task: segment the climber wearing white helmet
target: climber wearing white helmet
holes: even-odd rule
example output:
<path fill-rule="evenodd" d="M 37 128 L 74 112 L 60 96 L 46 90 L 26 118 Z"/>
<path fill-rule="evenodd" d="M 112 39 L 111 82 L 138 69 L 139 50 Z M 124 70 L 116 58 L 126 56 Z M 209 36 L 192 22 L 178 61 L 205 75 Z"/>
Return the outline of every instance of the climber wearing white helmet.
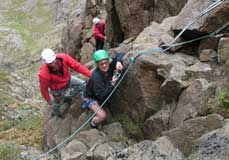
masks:
<path fill-rule="evenodd" d="M 52 49 L 46 48 L 48 49 L 44 49 L 41 53 L 41 59 L 43 63 L 43 64 L 40 69 L 39 74 L 40 89 L 41 93 L 44 98 L 52 107 L 52 116 L 56 115 L 60 117 L 62 116 L 60 110 L 59 110 L 65 99 L 65 94 L 68 88 L 74 85 L 78 85 L 84 83 L 84 81 L 80 79 L 75 76 L 71 76 L 69 69 L 70 68 L 77 72 L 78 72 L 88 77 L 92 76 L 91 75 L 91 71 L 87 68 L 78 62 L 70 56 L 64 53 L 60 53 L 56 54 L 55 53 Z M 50 92 L 51 94 L 53 98 L 50 97 Z"/>
<path fill-rule="evenodd" d="M 53 50 L 49 49 L 44 49 L 41 54 L 42 61 L 45 63 L 49 64 L 55 61 L 56 57 L 55 52 Z"/>
<path fill-rule="evenodd" d="M 96 50 L 98 50 L 103 49 L 104 43 L 105 39 L 106 41 L 105 30 L 105 22 L 101 21 L 100 19 L 96 17 L 96 18 L 93 19 L 93 23 L 94 25 L 93 29 L 94 33 L 94 37 L 96 41 Z"/>
<path fill-rule="evenodd" d="M 93 23 L 96 24 L 98 24 L 100 21 L 100 19 L 96 17 L 96 18 L 93 19 Z"/>

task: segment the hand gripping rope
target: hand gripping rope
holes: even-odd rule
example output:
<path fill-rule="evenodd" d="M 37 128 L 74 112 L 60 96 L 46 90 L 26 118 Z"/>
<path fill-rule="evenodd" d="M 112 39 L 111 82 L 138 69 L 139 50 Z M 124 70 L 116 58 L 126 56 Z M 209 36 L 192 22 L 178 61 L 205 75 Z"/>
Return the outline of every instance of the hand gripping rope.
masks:
<path fill-rule="evenodd" d="M 210 11 L 225 1 L 223 0 L 219 0 L 215 2 L 202 12 L 201 12 L 199 16 L 198 16 L 192 21 L 176 36 L 174 40 L 169 43 L 168 45 L 163 45 L 166 46 L 165 49 L 159 48 L 155 48 L 141 51 L 135 56 L 130 58 L 130 63 L 128 67 L 123 74 L 123 75 L 120 76 L 120 80 L 117 83 L 112 91 L 100 106 L 93 114 L 88 117 L 82 125 L 78 128 L 68 137 L 60 143 L 53 148 L 49 150 L 45 153 L 40 155 L 37 157 L 33 158 L 33 160 L 38 160 L 48 155 L 48 154 L 61 147 L 73 138 L 76 134 L 80 132 L 80 131 L 86 124 L 90 122 L 90 121 L 104 105 L 110 98 L 116 90 L 130 69 L 133 65 L 137 58 L 143 55 L 157 53 L 161 53 L 166 51 L 173 47 L 179 46 L 185 44 L 200 40 L 214 35 L 218 33 L 229 25 L 229 22 L 228 22 L 221 27 L 215 31 L 205 36 L 200 37 L 195 39 L 179 43 L 172 44 L 182 35 L 182 34 L 186 29 L 198 19 L 202 16 Z"/>

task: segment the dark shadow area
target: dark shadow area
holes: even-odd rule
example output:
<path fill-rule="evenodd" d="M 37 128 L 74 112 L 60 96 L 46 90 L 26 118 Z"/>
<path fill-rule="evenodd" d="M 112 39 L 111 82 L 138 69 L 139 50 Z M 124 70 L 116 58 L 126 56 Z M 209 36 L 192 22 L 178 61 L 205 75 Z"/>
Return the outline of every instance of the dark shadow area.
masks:
<path fill-rule="evenodd" d="M 113 7 L 111 13 L 112 20 L 112 24 L 114 32 L 114 37 L 112 41 L 113 42 L 110 42 L 111 47 L 117 47 L 118 45 L 124 41 L 124 32 L 122 31 L 120 21 L 115 7 Z M 112 6 L 115 6 L 115 0 L 112 0 Z"/>

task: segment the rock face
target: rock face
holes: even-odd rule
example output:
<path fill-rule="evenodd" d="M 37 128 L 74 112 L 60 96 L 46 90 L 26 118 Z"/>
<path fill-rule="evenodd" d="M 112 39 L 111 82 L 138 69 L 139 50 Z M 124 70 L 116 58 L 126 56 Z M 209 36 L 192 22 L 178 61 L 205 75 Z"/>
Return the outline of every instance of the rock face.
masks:
<path fill-rule="evenodd" d="M 229 151 L 229 139 L 228 134 L 229 130 L 228 125 L 228 121 L 227 124 L 225 124 L 223 128 L 215 130 L 209 133 L 202 136 L 198 139 L 196 144 L 193 147 L 193 153 L 190 155 L 188 160 L 200 160 L 204 158 L 202 157 L 206 157 L 208 159 L 227 160 L 229 156 L 228 149 Z"/>
<path fill-rule="evenodd" d="M 222 4 L 213 10 L 211 10 L 210 14 L 207 14 L 203 16 L 189 27 L 188 30 L 193 30 L 200 32 L 205 32 L 209 33 L 214 31 L 229 21 L 229 12 L 228 14 L 229 6 L 229 1 L 225 0 Z M 188 1 L 178 15 L 173 27 L 174 30 L 180 30 L 184 28 L 188 23 L 195 19 L 198 15 L 215 2 L 214 0 L 188 0 Z M 227 31 L 228 33 L 228 28 Z"/>
<path fill-rule="evenodd" d="M 182 93 L 179 98 L 179 100 L 176 108 L 172 114 L 170 118 L 170 128 L 172 128 L 184 121 L 190 119 L 197 117 L 200 115 L 207 115 L 208 109 L 209 109 L 207 105 L 208 99 L 212 97 L 214 95 L 216 86 L 212 83 L 208 83 L 205 79 L 198 79 L 194 81 L 193 81 L 189 87 L 184 91 Z"/>
<path fill-rule="evenodd" d="M 137 36 L 143 29 L 149 25 L 151 21 L 161 22 L 164 18 L 171 16 L 177 15 L 182 8 L 185 4 L 187 0 L 180 0 L 175 2 L 167 0 L 163 1 L 154 1 L 148 0 L 150 1 L 129 0 L 125 0 L 117 1 L 113 0 L 109 0 L 105 2 L 108 3 L 106 4 L 108 13 L 110 13 L 107 17 L 107 21 L 106 19 L 108 29 L 106 33 L 108 39 L 111 43 L 112 44 L 116 45 L 121 42 L 125 39 L 135 36 Z"/>
<path fill-rule="evenodd" d="M 174 38 L 175 31 L 179 31 L 193 18 L 200 13 L 201 10 L 213 3 L 213 1 L 200 1 L 189 0 L 179 14 L 173 17 L 167 17 L 178 14 L 179 8 L 184 5 L 186 1 L 177 2 L 178 10 L 170 12 L 170 8 L 162 9 L 166 6 L 174 6 L 174 2 L 159 2 L 155 3 L 135 1 L 121 1 L 107 0 L 106 3 L 106 11 L 98 9 L 105 9 L 103 5 L 99 6 L 97 4 L 104 4 L 105 1 L 88 1 L 86 5 L 87 12 L 84 25 L 76 15 L 69 22 L 63 33 L 65 36 L 62 40 L 66 50 L 86 63 L 92 54 L 86 54 L 93 51 L 94 43 L 91 31 L 85 33 L 85 31 L 91 29 L 91 21 L 94 16 L 99 16 L 107 22 L 106 33 L 111 46 L 120 45 L 116 48 L 109 49 L 110 54 L 115 54 L 119 52 L 125 52 L 124 64 L 128 65 L 132 65 L 127 75 L 107 105 L 110 111 L 109 118 L 120 113 L 127 115 L 138 125 L 144 130 L 144 138 L 156 140 L 143 141 L 133 145 L 128 146 L 131 135 L 126 134 L 118 129 L 120 125 L 104 126 L 101 127 L 102 133 L 98 130 L 89 130 L 88 126 L 81 132 L 77 135 L 73 142 L 68 144 L 61 152 L 62 158 L 71 159 L 96 159 L 100 160 L 133 159 L 163 159 L 172 160 L 189 158 L 189 155 L 198 159 L 197 151 L 193 149 L 200 137 L 208 133 L 224 126 L 225 121 L 223 117 L 217 114 L 210 114 L 208 105 L 209 99 L 215 98 L 215 92 L 217 88 L 219 76 L 223 76 L 225 72 L 211 64 L 216 62 L 206 63 L 200 62 L 199 57 L 188 55 L 188 49 L 184 46 L 177 46 L 166 51 L 162 52 L 160 47 L 165 44 L 169 44 Z M 47 139 L 47 147 L 51 147 L 59 142 L 81 125 L 88 116 L 87 112 L 82 113 L 79 108 L 80 104 L 80 100 L 75 102 L 71 107 L 65 118 L 57 122 L 59 126 L 51 127 L 53 119 L 47 121 L 46 131 L 51 131 Z M 195 29 L 199 33 L 213 31 L 228 19 L 222 15 L 226 15 L 224 9 L 228 10 L 227 1 L 220 6 L 222 13 L 217 9 L 212 12 L 217 16 L 221 15 L 222 20 L 211 26 L 207 21 L 214 19 L 212 15 L 208 15 L 199 22 L 190 28 L 189 33 L 193 34 Z M 217 47 L 222 54 L 225 60 L 225 48 L 227 48 L 225 37 L 221 36 L 209 41 L 202 40 L 200 43 L 195 43 L 195 48 L 190 50 L 197 55 L 205 49 L 211 49 L 215 51 L 214 58 L 218 54 Z M 141 55 L 132 63 L 130 63 L 130 58 L 139 54 Z M 121 143 L 120 137 L 126 140 L 125 144 Z M 118 139 L 119 143 L 115 143 L 111 140 Z M 190 7 L 194 2 L 196 8 Z M 197 144 L 200 151 L 203 147 Z M 188 15 L 189 19 L 181 18 Z M 81 54 L 77 53 L 81 48 Z M 195 12 L 194 16 L 189 14 Z M 71 149 L 75 148 L 76 153 Z M 82 146 L 82 149 L 76 149 Z M 182 37 L 178 40 L 182 41 Z M 156 14 L 149 14 L 152 12 Z"/>
<path fill-rule="evenodd" d="M 222 127 L 225 123 L 224 118 L 218 115 L 210 115 L 205 117 L 200 117 L 188 120 L 180 124 L 178 127 L 165 132 L 163 132 L 163 135 L 170 137 L 169 138 L 175 146 L 179 148 L 179 149 L 183 154 L 188 155 L 190 152 L 191 154 L 191 149 L 192 145 L 194 145 L 196 140 L 201 136 L 211 131 Z"/>
<path fill-rule="evenodd" d="M 169 124 L 170 112 L 171 112 L 170 108 L 171 106 L 164 108 L 158 112 L 154 114 L 144 121 L 143 129 L 144 133 L 144 136 L 149 139 L 154 139 L 154 141 L 157 137 L 161 137 L 163 131 L 167 131 L 169 128 Z"/>
<path fill-rule="evenodd" d="M 64 27 L 62 34 L 62 38 L 61 40 L 62 46 L 61 50 L 65 53 L 66 53 L 74 57 L 78 60 L 80 60 L 80 50 L 82 46 L 82 44 L 81 42 L 83 38 L 82 39 L 82 34 L 84 26 L 85 14 L 84 14 L 86 2 L 87 1 L 83 0 L 78 3 L 76 12 L 72 13 L 70 18 L 69 18 L 67 22 L 67 26 Z M 80 12 L 81 11 L 83 12 Z"/>
<path fill-rule="evenodd" d="M 219 43 L 218 50 L 218 61 L 220 64 L 224 64 L 228 65 L 229 63 L 229 54 L 228 49 L 229 47 L 228 43 L 229 45 L 229 39 L 228 37 L 226 38 L 221 38 Z"/>
<path fill-rule="evenodd" d="M 64 29 L 63 34 L 67 36 L 63 36 L 62 38 L 63 52 L 66 53 L 67 53 L 73 57 L 74 57 L 79 60 L 80 59 L 79 55 L 79 51 L 82 46 L 81 42 L 82 38 L 83 25 L 79 22 L 78 23 L 79 19 L 78 20 L 74 20 L 67 22 L 70 24 L 65 28 Z"/>
<path fill-rule="evenodd" d="M 18 1 L 9 0 L 1 2 L 0 9 L 0 57 L 0 109 L 1 107 L 0 119 L 2 124 L 10 122 L 12 125 L 1 125 L 0 134 L 8 135 L 15 134 L 18 132 L 14 125 L 23 125 L 25 121 L 29 122 L 29 125 L 33 125 L 31 118 L 36 120 L 36 124 L 41 122 L 46 111 L 47 106 L 46 102 L 41 99 L 41 95 L 39 89 L 39 84 L 37 75 L 41 65 L 40 56 L 41 51 L 45 48 L 51 48 L 58 52 L 56 45 L 60 42 L 63 26 L 66 25 L 66 19 L 69 17 L 73 10 L 77 10 L 76 1 L 68 0 L 56 1 L 58 0 L 28 0 Z M 28 145 L 28 142 L 37 147 L 40 143 L 32 144 L 35 141 L 41 138 L 40 127 L 37 125 L 35 130 L 31 131 L 30 127 L 26 126 L 26 130 L 19 131 L 21 136 L 18 135 L 11 139 L 13 144 L 21 141 L 20 145 Z M 12 159 L 33 159 L 35 154 L 41 154 L 41 152 L 38 153 L 27 146 L 19 147 L 19 152 L 21 149 L 20 157 L 15 157 Z M 51 131 L 44 134 L 56 131 L 58 127 L 55 122 L 52 122 L 53 126 L 49 126 Z M 2 147 L 10 141 L 1 137 L 1 142 L 0 151 Z M 55 144 L 52 138 L 47 142 L 51 147 Z M 0 155 L 0 159 L 10 159 L 4 155 Z M 70 135 L 68 131 L 65 131 L 62 136 Z M 27 142 L 23 141 L 21 137 L 25 137 Z M 18 151 L 11 151 L 16 154 Z M 37 134 L 37 137 L 32 136 Z M 69 129 L 64 127 L 62 129 Z"/>
<path fill-rule="evenodd" d="M 201 63 L 197 58 L 179 53 L 173 54 L 175 55 L 160 53 L 154 53 L 150 50 L 152 47 L 156 48 L 160 46 L 160 42 L 168 43 L 172 39 L 166 31 L 166 28 L 162 27 L 170 24 L 165 25 L 161 24 L 152 23 L 152 25 L 146 28 L 137 38 L 133 43 L 133 48 L 128 54 L 130 55 L 139 53 L 143 49 L 149 49 L 148 54 L 143 55 L 137 59 L 131 71 L 118 92 L 119 95 L 125 95 L 125 97 L 114 97 L 114 105 L 110 108 L 115 108 L 127 111 L 135 121 L 141 121 L 149 117 L 150 114 L 164 107 L 167 103 L 177 102 L 178 99 L 181 93 L 188 85 L 192 78 L 205 77 L 212 71 L 209 65 Z M 128 90 L 130 92 L 125 92 Z"/>
<path fill-rule="evenodd" d="M 228 123 L 224 124 L 226 120 L 218 114 L 210 114 L 208 105 L 209 99 L 214 99 L 216 94 L 227 88 L 228 78 L 228 36 L 217 36 L 212 39 L 195 43 L 193 47 L 178 46 L 162 52 L 165 46 L 174 40 L 174 35 L 205 8 L 214 2 L 213 0 L 199 1 L 194 0 L 173 2 L 168 0 L 164 1 L 144 1 L 134 0 L 130 1 L 100 0 L 83 0 L 76 4 L 71 0 L 55 1 L 44 0 L 42 8 L 44 12 L 49 7 L 57 7 L 51 17 L 45 14 L 46 20 L 58 26 L 56 30 L 49 32 L 49 25 L 44 25 L 42 19 L 27 18 L 22 24 L 40 24 L 38 28 L 32 25 L 28 25 L 37 31 L 39 27 L 48 26 L 45 34 L 39 35 L 36 31 L 28 42 L 38 39 L 46 40 L 47 44 L 42 41 L 38 43 L 39 48 L 53 46 L 53 39 L 60 41 L 55 33 L 64 27 L 60 24 L 68 18 L 67 24 L 62 33 L 61 45 L 57 44 L 56 49 L 67 53 L 84 63 L 93 67 L 92 56 L 95 42 L 92 37 L 92 18 L 98 16 L 107 22 L 106 33 L 111 46 L 119 46 L 115 48 L 109 49 L 109 53 L 114 54 L 125 51 L 124 65 L 132 64 L 131 68 L 107 106 L 110 111 L 107 122 L 96 129 L 90 129 L 88 124 L 68 143 L 62 149 L 58 147 L 62 159 L 70 160 L 75 159 L 113 160 L 122 159 L 131 160 L 140 159 L 149 160 L 160 159 L 173 160 L 192 159 L 196 160 L 209 159 L 228 159 Z M 39 61 L 40 49 L 33 50 L 36 46 L 25 43 L 23 35 L 27 35 L 28 31 L 18 30 L 4 26 L 0 26 L 1 38 L 0 47 L 4 47 L 0 53 L 0 67 L 9 71 L 15 71 L 14 65 L 23 69 L 27 66 L 32 66 Z M 79 95 L 65 114 L 63 119 L 47 116 L 44 126 L 44 149 L 53 148 L 72 134 L 91 116 L 90 112 L 81 110 L 82 99 Z M 229 16 L 228 0 L 198 21 L 188 29 L 190 34 L 196 33 L 204 35 L 208 32 L 212 32 L 226 22 Z M 7 84 L 14 84 L 9 87 L 13 94 L 18 93 L 16 98 L 24 102 L 37 96 L 33 89 L 39 87 L 27 84 L 25 79 L 14 74 L 14 78 L 6 79 Z M 123 125 L 116 123 L 109 123 L 120 113 L 129 116 L 135 125 L 139 125 L 144 132 L 142 139 L 152 139 L 139 142 L 134 142 L 135 135 L 127 134 L 128 124 L 124 126 L 126 130 L 122 129 Z M 197 55 L 206 49 L 215 50 L 213 56 L 217 56 L 219 64 L 212 61 L 208 63 L 200 62 L 197 56 L 188 55 L 188 48 Z M 33 8 L 38 0 L 22 2 L 16 13 L 20 16 L 20 12 L 29 9 L 32 13 L 36 13 Z M 4 1 L 0 7 L 0 21 L 7 25 L 4 12 L 7 7 L 14 4 L 10 1 Z M 22 69 L 22 75 L 38 85 L 37 74 L 31 74 Z M 1 100 L 5 98 L 5 88 L 0 88 Z M 130 63 L 130 58 L 139 54 L 133 63 Z M 24 59 L 14 64 L 11 59 Z M 28 55 L 27 50 L 37 54 Z M 6 85 L 4 78 L 0 84 Z M 222 33 L 228 32 L 227 27 Z M 18 22 L 14 26 L 20 26 Z M 211 56 L 211 50 L 207 52 Z M 4 101 L 3 107 L 7 106 Z M 75 13 L 70 13 L 72 9 Z M 0 76 L 4 74 L 0 71 Z"/>
<path fill-rule="evenodd" d="M 115 157 L 110 159 L 113 160 L 118 159 L 120 158 L 128 160 L 137 160 L 141 159 L 148 160 L 160 159 L 171 160 L 182 160 L 182 154 L 180 154 L 179 150 L 177 150 L 165 137 L 163 140 L 163 138 L 155 142 L 147 140 L 143 141 L 132 146 L 122 151 L 121 154 L 117 154 Z"/>
<path fill-rule="evenodd" d="M 3 94 L 6 95 L 11 95 L 15 101 L 20 100 L 31 102 L 30 98 L 36 95 L 40 98 L 38 86 L 33 84 L 38 84 L 37 74 L 40 66 L 40 51 L 44 48 L 51 48 L 55 49 L 55 45 L 60 42 L 61 32 L 66 20 L 74 9 L 76 5 L 71 0 L 58 2 L 54 0 L 46 1 L 46 0 L 38 2 L 37 0 L 30 0 L 20 1 L 15 2 L 10 0 L 9 1 L 1 3 L 0 12 L 0 35 L 1 39 L 0 46 L 1 49 L 0 54 L 0 65 L 1 69 L 8 74 L 8 76 L 13 83 L 9 86 L 10 89 L 5 90 Z M 44 105 L 42 104 L 38 104 L 40 100 L 35 100 L 34 105 Z M 5 106 L 5 101 L 1 103 Z"/>

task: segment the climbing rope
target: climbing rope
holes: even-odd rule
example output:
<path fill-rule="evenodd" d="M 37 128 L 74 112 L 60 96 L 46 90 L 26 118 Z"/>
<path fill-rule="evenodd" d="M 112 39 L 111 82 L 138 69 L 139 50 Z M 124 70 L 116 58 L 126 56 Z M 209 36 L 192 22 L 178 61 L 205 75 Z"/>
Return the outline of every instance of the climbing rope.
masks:
<path fill-rule="evenodd" d="M 135 56 L 130 58 L 130 63 L 128 67 L 125 71 L 121 77 L 120 75 L 120 79 L 117 83 L 112 91 L 105 100 L 100 106 L 92 115 L 88 117 L 84 123 L 78 128 L 68 137 L 63 141 L 50 150 L 34 159 L 32 160 L 37 160 L 41 159 L 41 158 L 46 156 L 50 153 L 59 148 L 69 141 L 72 138 L 91 120 L 104 105 L 110 98 L 116 90 L 117 88 L 120 84 L 126 75 L 129 70 L 136 60 L 139 57 L 143 55 L 149 54 L 158 53 L 164 52 L 173 47 L 189 43 L 202 39 L 212 36 L 215 34 L 219 33 L 222 30 L 229 25 L 229 22 L 225 24 L 222 27 L 208 35 L 197 38 L 192 40 L 174 44 L 169 47 L 164 49 L 160 48 L 156 48 L 152 49 L 144 50 L 140 52 Z"/>
<path fill-rule="evenodd" d="M 63 141 L 57 145 L 53 148 L 46 152 L 47 153 L 42 154 L 36 158 L 32 159 L 34 160 L 38 160 L 41 159 L 41 158 L 46 156 L 50 153 L 59 148 L 69 141 L 72 138 L 87 124 L 97 113 L 104 105 L 110 98 L 116 90 L 118 86 L 119 86 L 121 82 L 124 78 L 131 67 L 133 65 L 134 61 L 131 61 L 128 67 L 121 77 L 120 78 L 120 79 L 117 83 L 112 91 L 100 106 L 91 116 L 87 118 L 85 122 L 78 128 L 68 137 Z"/>
<path fill-rule="evenodd" d="M 164 49 L 159 47 L 159 48 L 150 49 L 141 51 L 135 56 L 130 58 L 132 59 L 130 60 L 134 61 L 139 57 L 143 55 L 155 53 L 161 53 L 166 51 L 174 47 L 179 46 L 190 43 L 211 37 L 217 34 L 228 26 L 229 26 L 229 22 L 226 23 L 222 26 L 213 32 L 207 35 L 200 37 L 199 37 L 195 39 L 190 40 L 178 43 L 176 43 L 169 45 L 162 45 L 167 47 L 164 47 Z"/>
<path fill-rule="evenodd" d="M 169 46 L 173 44 L 184 32 L 185 30 L 200 18 L 204 15 L 212 10 L 224 2 L 226 0 L 218 0 L 205 9 L 197 16 L 185 26 L 181 32 L 170 42 L 169 43 L 167 46 Z"/>
<path fill-rule="evenodd" d="M 190 23 L 185 27 L 186 29 L 183 29 L 181 34 L 178 34 L 179 36 L 176 37 L 173 41 L 168 44 L 170 45 L 164 45 L 166 46 L 164 49 L 160 48 L 155 48 L 141 51 L 135 56 L 130 58 L 130 62 L 127 68 L 123 74 L 124 75 L 120 76 L 120 80 L 117 83 L 114 88 L 108 96 L 100 106 L 92 115 L 88 117 L 82 125 L 78 128 L 68 137 L 60 143 L 53 148 L 47 151 L 46 153 L 42 154 L 32 160 L 38 160 L 48 155 L 48 154 L 61 147 L 76 135 L 86 124 L 90 122 L 90 121 L 105 104 L 110 98 L 116 90 L 122 81 L 125 77 L 127 73 L 133 65 L 137 58 L 143 55 L 157 53 L 161 53 L 166 51 L 173 47 L 174 47 L 185 44 L 200 40 L 214 35 L 218 33 L 229 25 L 229 22 L 228 22 L 218 29 L 208 35 L 204 36 L 191 40 L 179 43 L 177 43 L 173 44 L 180 35 L 188 28 L 187 26 L 191 26 L 190 25 L 195 22 L 192 21 L 192 23 Z M 223 2 L 225 0 L 218 0 L 216 4 L 216 2 L 207 8 L 201 15 L 206 13 L 208 12 Z M 200 18 L 202 16 L 196 16 Z"/>
<path fill-rule="evenodd" d="M 199 37 L 195 39 L 190 40 L 182 42 L 169 45 L 162 45 L 164 46 L 168 46 L 166 48 L 167 50 L 174 47 L 183 45 L 189 43 L 196 41 L 197 41 L 208 38 L 209 37 L 211 37 L 217 34 L 224 29 L 229 25 L 229 22 L 226 23 L 218 29 L 215 31 L 211 33 L 201 37 Z"/>

